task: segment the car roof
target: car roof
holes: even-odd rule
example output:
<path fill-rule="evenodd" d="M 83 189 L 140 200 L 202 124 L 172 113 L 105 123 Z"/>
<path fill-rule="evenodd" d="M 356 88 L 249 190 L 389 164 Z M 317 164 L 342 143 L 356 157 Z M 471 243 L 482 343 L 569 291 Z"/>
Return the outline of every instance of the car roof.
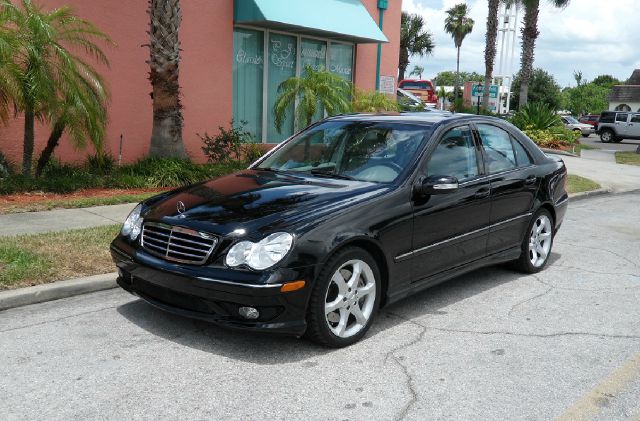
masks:
<path fill-rule="evenodd" d="M 460 113 L 452 113 L 448 111 L 434 110 L 422 112 L 400 112 L 378 113 L 364 113 L 344 114 L 327 118 L 327 121 L 369 121 L 384 122 L 409 123 L 427 125 L 433 125 L 457 121 L 480 121 L 503 122 L 505 121 L 497 117 Z"/>

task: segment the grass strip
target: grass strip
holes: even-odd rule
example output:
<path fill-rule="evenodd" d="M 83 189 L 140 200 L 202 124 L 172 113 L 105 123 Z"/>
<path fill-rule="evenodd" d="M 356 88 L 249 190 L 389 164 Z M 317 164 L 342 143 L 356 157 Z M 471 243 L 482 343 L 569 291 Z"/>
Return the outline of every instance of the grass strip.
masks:
<path fill-rule="evenodd" d="M 590 179 L 571 174 L 569 174 L 567 181 L 567 190 L 569 194 L 590 191 L 595 190 L 601 188 L 600 184 Z"/>
<path fill-rule="evenodd" d="M 615 153 L 616 162 L 619 164 L 637 165 L 640 166 L 640 154 L 633 152 L 622 152 L 620 151 Z"/>
<path fill-rule="evenodd" d="M 21 235 L 12 237 L 0 237 L 0 289 L 9 289 L 34 285 L 56 281 L 111 272 L 116 270 L 110 256 L 109 245 L 120 229 L 120 224 L 106 226 L 49 233 Z"/>

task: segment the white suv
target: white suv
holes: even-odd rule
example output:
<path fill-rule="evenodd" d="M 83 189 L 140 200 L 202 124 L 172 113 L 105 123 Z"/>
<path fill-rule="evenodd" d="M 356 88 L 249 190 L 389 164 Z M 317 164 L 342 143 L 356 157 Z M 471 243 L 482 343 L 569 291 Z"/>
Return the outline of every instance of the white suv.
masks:
<path fill-rule="evenodd" d="M 604 143 L 614 142 L 618 143 L 625 139 L 640 139 L 640 112 L 606 111 L 601 113 L 598 125 L 597 132 L 600 136 L 601 141 Z"/>

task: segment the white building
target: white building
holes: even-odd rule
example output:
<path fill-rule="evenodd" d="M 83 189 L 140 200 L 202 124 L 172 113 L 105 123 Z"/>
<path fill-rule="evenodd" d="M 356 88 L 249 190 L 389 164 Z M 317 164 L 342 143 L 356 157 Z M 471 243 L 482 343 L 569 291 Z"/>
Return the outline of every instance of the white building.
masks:
<path fill-rule="evenodd" d="M 635 111 L 640 112 L 640 69 L 636 69 L 625 85 L 619 85 L 613 86 L 612 90 L 608 97 L 609 103 L 609 111 Z"/>

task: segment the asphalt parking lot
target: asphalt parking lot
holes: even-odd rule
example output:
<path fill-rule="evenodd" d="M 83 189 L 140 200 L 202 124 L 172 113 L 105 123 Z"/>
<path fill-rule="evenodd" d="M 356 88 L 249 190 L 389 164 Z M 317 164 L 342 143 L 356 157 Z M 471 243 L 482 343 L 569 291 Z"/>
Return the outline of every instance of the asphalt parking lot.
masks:
<path fill-rule="evenodd" d="M 0 419 L 193 419 L 416 420 L 449 419 L 459 420 L 640 419 L 640 368 L 640 194 L 595 197 L 573 203 L 556 241 L 550 267 L 539 275 L 526 276 L 498 266 L 474 272 L 384 309 L 364 341 L 343 350 L 326 350 L 304 340 L 239 333 L 163 313 L 118 289 L 0 312 Z"/>
<path fill-rule="evenodd" d="M 580 142 L 599 149 L 615 151 L 625 151 L 634 152 L 640 145 L 640 140 L 625 139 L 618 143 L 602 143 L 598 135 L 592 134 L 588 137 L 580 137 Z"/>

